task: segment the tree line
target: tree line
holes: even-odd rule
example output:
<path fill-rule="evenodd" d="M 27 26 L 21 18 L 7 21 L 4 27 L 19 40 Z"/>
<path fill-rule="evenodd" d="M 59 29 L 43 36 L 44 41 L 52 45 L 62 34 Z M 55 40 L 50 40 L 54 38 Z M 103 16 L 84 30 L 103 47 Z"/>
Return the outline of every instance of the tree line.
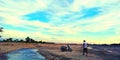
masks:
<path fill-rule="evenodd" d="M 43 43 L 44 44 L 45 43 L 50 44 L 54 44 L 54 42 L 47 42 L 40 40 L 42 41 L 37 41 L 29 37 L 27 37 L 23 40 L 24 39 L 19 39 L 9 38 L 1 40 L 0 41 L 1 42 L 20 42 L 33 43 Z M 3 32 L 3 27 L 0 27 L 0 33 Z M 0 39 L 2 37 L 0 34 Z"/>
<path fill-rule="evenodd" d="M 50 43 L 50 42 L 46 42 L 41 40 L 41 41 L 37 41 L 29 37 L 26 37 L 24 40 L 22 39 L 7 38 L 7 39 L 0 40 L 0 42 L 26 42 L 26 43 Z M 51 43 L 52 43 L 52 42 Z"/>

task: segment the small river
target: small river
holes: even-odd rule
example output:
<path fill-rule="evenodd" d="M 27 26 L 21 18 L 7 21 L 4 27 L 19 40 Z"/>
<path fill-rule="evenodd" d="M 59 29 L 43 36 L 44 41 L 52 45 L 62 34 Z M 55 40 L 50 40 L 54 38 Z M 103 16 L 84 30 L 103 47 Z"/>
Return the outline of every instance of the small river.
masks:
<path fill-rule="evenodd" d="M 25 48 L 27 49 L 21 49 L 10 52 L 7 54 L 6 55 L 8 58 L 8 60 L 45 60 L 45 57 L 41 55 L 37 52 L 39 50 L 35 49 L 31 49 Z"/>

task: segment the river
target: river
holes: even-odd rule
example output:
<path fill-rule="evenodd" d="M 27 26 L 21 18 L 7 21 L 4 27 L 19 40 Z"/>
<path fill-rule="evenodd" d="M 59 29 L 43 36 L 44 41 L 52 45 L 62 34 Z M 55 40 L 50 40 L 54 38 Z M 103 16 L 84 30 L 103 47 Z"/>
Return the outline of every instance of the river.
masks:
<path fill-rule="evenodd" d="M 33 49 L 25 48 L 26 49 L 21 49 L 10 52 L 5 55 L 8 57 L 8 60 L 45 60 L 45 57 L 41 55 L 37 52 L 37 49 Z"/>

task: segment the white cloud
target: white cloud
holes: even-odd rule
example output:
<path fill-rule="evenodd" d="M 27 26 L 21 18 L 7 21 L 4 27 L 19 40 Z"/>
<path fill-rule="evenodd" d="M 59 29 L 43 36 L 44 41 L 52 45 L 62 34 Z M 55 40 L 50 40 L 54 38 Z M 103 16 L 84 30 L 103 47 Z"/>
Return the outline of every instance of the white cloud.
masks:
<path fill-rule="evenodd" d="M 14 38 L 19 38 L 23 39 L 29 36 L 30 37 L 37 40 L 41 40 L 50 39 L 51 37 L 51 36 L 43 34 L 40 32 L 31 32 L 27 31 L 29 32 L 20 31 L 12 29 L 4 29 L 5 32 L 2 33 L 3 37 L 7 38 L 11 38 L 9 37 Z"/>
<path fill-rule="evenodd" d="M 0 10 L 1 11 L 7 14 L 11 15 L 11 14 L 15 16 L 18 15 L 24 15 L 35 11 L 42 10 L 46 9 L 48 6 L 49 4 L 50 6 L 51 1 L 41 0 L 35 0 L 37 1 L 29 0 L 24 1 L 22 0 L 17 1 L 13 0 L 1 0 L 0 7 L 1 5 Z"/>
<path fill-rule="evenodd" d="M 120 24 L 120 21 L 118 17 L 116 17 L 116 14 L 112 13 L 114 14 L 109 15 L 111 14 L 106 14 L 106 15 L 101 17 L 97 17 L 97 19 L 94 19 L 91 23 L 86 26 L 85 25 L 85 29 L 91 32 L 94 31 L 92 32 L 102 31 L 109 30 L 109 29 L 117 26 L 118 25 L 120 25 L 119 22 Z M 119 29 L 119 26 L 118 27 Z"/>
<path fill-rule="evenodd" d="M 103 0 L 105 1 L 98 0 L 92 1 L 94 0 L 86 0 L 88 1 L 80 0 L 74 0 L 73 4 L 72 2 L 71 4 L 66 1 L 61 0 L 66 4 L 65 7 L 63 7 L 61 2 L 56 1 L 52 0 L 34 0 L 36 1 L 30 0 L 24 0 L 26 1 L 21 0 L 17 1 L 11 0 L 1 0 L 0 6 L 0 18 L 3 18 L 0 23 L 3 25 L 8 25 L 12 26 L 21 27 L 35 31 L 34 30 L 37 32 L 30 32 L 32 33 L 28 36 L 32 36 L 36 38 L 48 39 L 52 39 L 53 38 L 53 35 L 49 35 L 41 33 L 44 31 L 45 33 L 46 31 L 50 33 L 63 35 L 62 37 L 56 36 L 54 38 L 60 42 L 59 39 L 66 40 L 68 41 L 69 39 L 73 40 L 77 38 L 76 37 L 72 38 L 73 37 L 66 37 L 65 35 L 76 36 L 81 38 L 79 38 L 80 40 L 83 36 L 78 35 L 82 32 L 96 32 L 107 31 L 111 28 L 115 29 L 114 31 L 118 36 L 120 33 L 119 34 L 120 23 L 120 11 L 119 13 L 120 7 L 120 3 L 119 5 L 120 0 Z M 38 11 L 43 11 L 41 10 L 51 13 L 51 17 L 49 18 L 51 19 L 49 23 L 45 23 L 41 22 L 38 20 L 34 21 L 30 21 L 26 19 L 24 19 L 20 18 L 24 15 Z M 100 8 L 101 12 L 100 12 L 101 14 L 93 18 L 81 19 L 77 20 L 76 18 L 84 15 L 81 13 L 85 8 L 92 8 L 96 7 Z M 19 31 L 11 29 L 12 30 L 5 30 L 4 36 L 6 35 L 10 37 L 23 37 L 28 35 L 29 33 Z M 74 15 L 66 19 L 62 18 L 62 17 L 67 15 L 71 15 L 72 14 L 73 14 Z M 36 29 L 35 29 L 29 26 L 33 26 L 38 28 Z M 78 12 L 81 14 L 74 14 L 72 13 L 78 13 Z M 16 34 L 17 32 L 19 36 L 14 35 Z M 44 30 L 46 28 L 49 30 Z M 59 33 L 61 31 L 64 33 Z"/>
<path fill-rule="evenodd" d="M 87 1 L 81 0 L 74 0 L 73 4 L 72 4 L 70 9 L 72 10 L 70 11 L 76 11 L 74 12 L 79 11 L 83 8 L 97 7 L 102 7 L 106 6 L 120 2 L 120 0 L 103 0 L 105 1 L 97 0 L 92 1 L 94 0 L 85 0 Z"/>

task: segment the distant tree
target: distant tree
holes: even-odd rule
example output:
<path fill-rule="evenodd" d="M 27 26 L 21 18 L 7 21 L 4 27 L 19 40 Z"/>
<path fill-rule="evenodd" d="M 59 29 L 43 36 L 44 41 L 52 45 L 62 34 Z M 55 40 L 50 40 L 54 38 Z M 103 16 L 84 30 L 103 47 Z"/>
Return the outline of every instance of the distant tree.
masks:
<path fill-rule="evenodd" d="M 38 41 L 38 43 L 42 43 L 42 39 L 41 41 Z"/>
<path fill-rule="evenodd" d="M 33 39 L 29 37 L 26 37 L 25 40 L 25 42 L 32 43 L 36 43 L 38 42 Z"/>
<path fill-rule="evenodd" d="M 4 42 L 6 42 L 5 38 L 3 41 Z"/>
<path fill-rule="evenodd" d="M 5 40 L 7 41 L 5 42 L 13 42 L 13 38 L 9 38 Z"/>
<path fill-rule="evenodd" d="M 38 42 L 33 39 L 31 39 L 32 44 L 33 43 L 35 43 Z"/>
<path fill-rule="evenodd" d="M 0 32 L 3 32 L 3 27 L 0 27 Z"/>
<path fill-rule="evenodd" d="M 13 40 L 13 38 L 9 38 L 9 41 L 12 42 Z"/>
<path fill-rule="evenodd" d="M 111 46 L 120 46 L 119 42 L 118 44 L 116 43 L 117 44 L 113 43 L 115 44 L 111 44 Z"/>
<path fill-rule="evenodd" d="M 43 45 L 44 44 L 48 42 L 42 41 Z"/>
<path fill-rule="evenodd" d="M 18 42 L 19 40 L 20 39 L 16 39 L 12 42 Z"/>
<path fill-rule="evenodd" d="M 28 38 L 25 38 L 26 42 L 31 42 L 31 41 L 30 37 L 26 37 Z"/>
<path fill-rule="evenodd" d="M 23 42 L 25 41 L 21 39 L 19 42 Z"/>
<path fill-rule="evenodd" d="M 3 32 L 3 27 L 0 27 L 0 32 Z M 1 38 L 1 34 L 0 36 Z"/>

